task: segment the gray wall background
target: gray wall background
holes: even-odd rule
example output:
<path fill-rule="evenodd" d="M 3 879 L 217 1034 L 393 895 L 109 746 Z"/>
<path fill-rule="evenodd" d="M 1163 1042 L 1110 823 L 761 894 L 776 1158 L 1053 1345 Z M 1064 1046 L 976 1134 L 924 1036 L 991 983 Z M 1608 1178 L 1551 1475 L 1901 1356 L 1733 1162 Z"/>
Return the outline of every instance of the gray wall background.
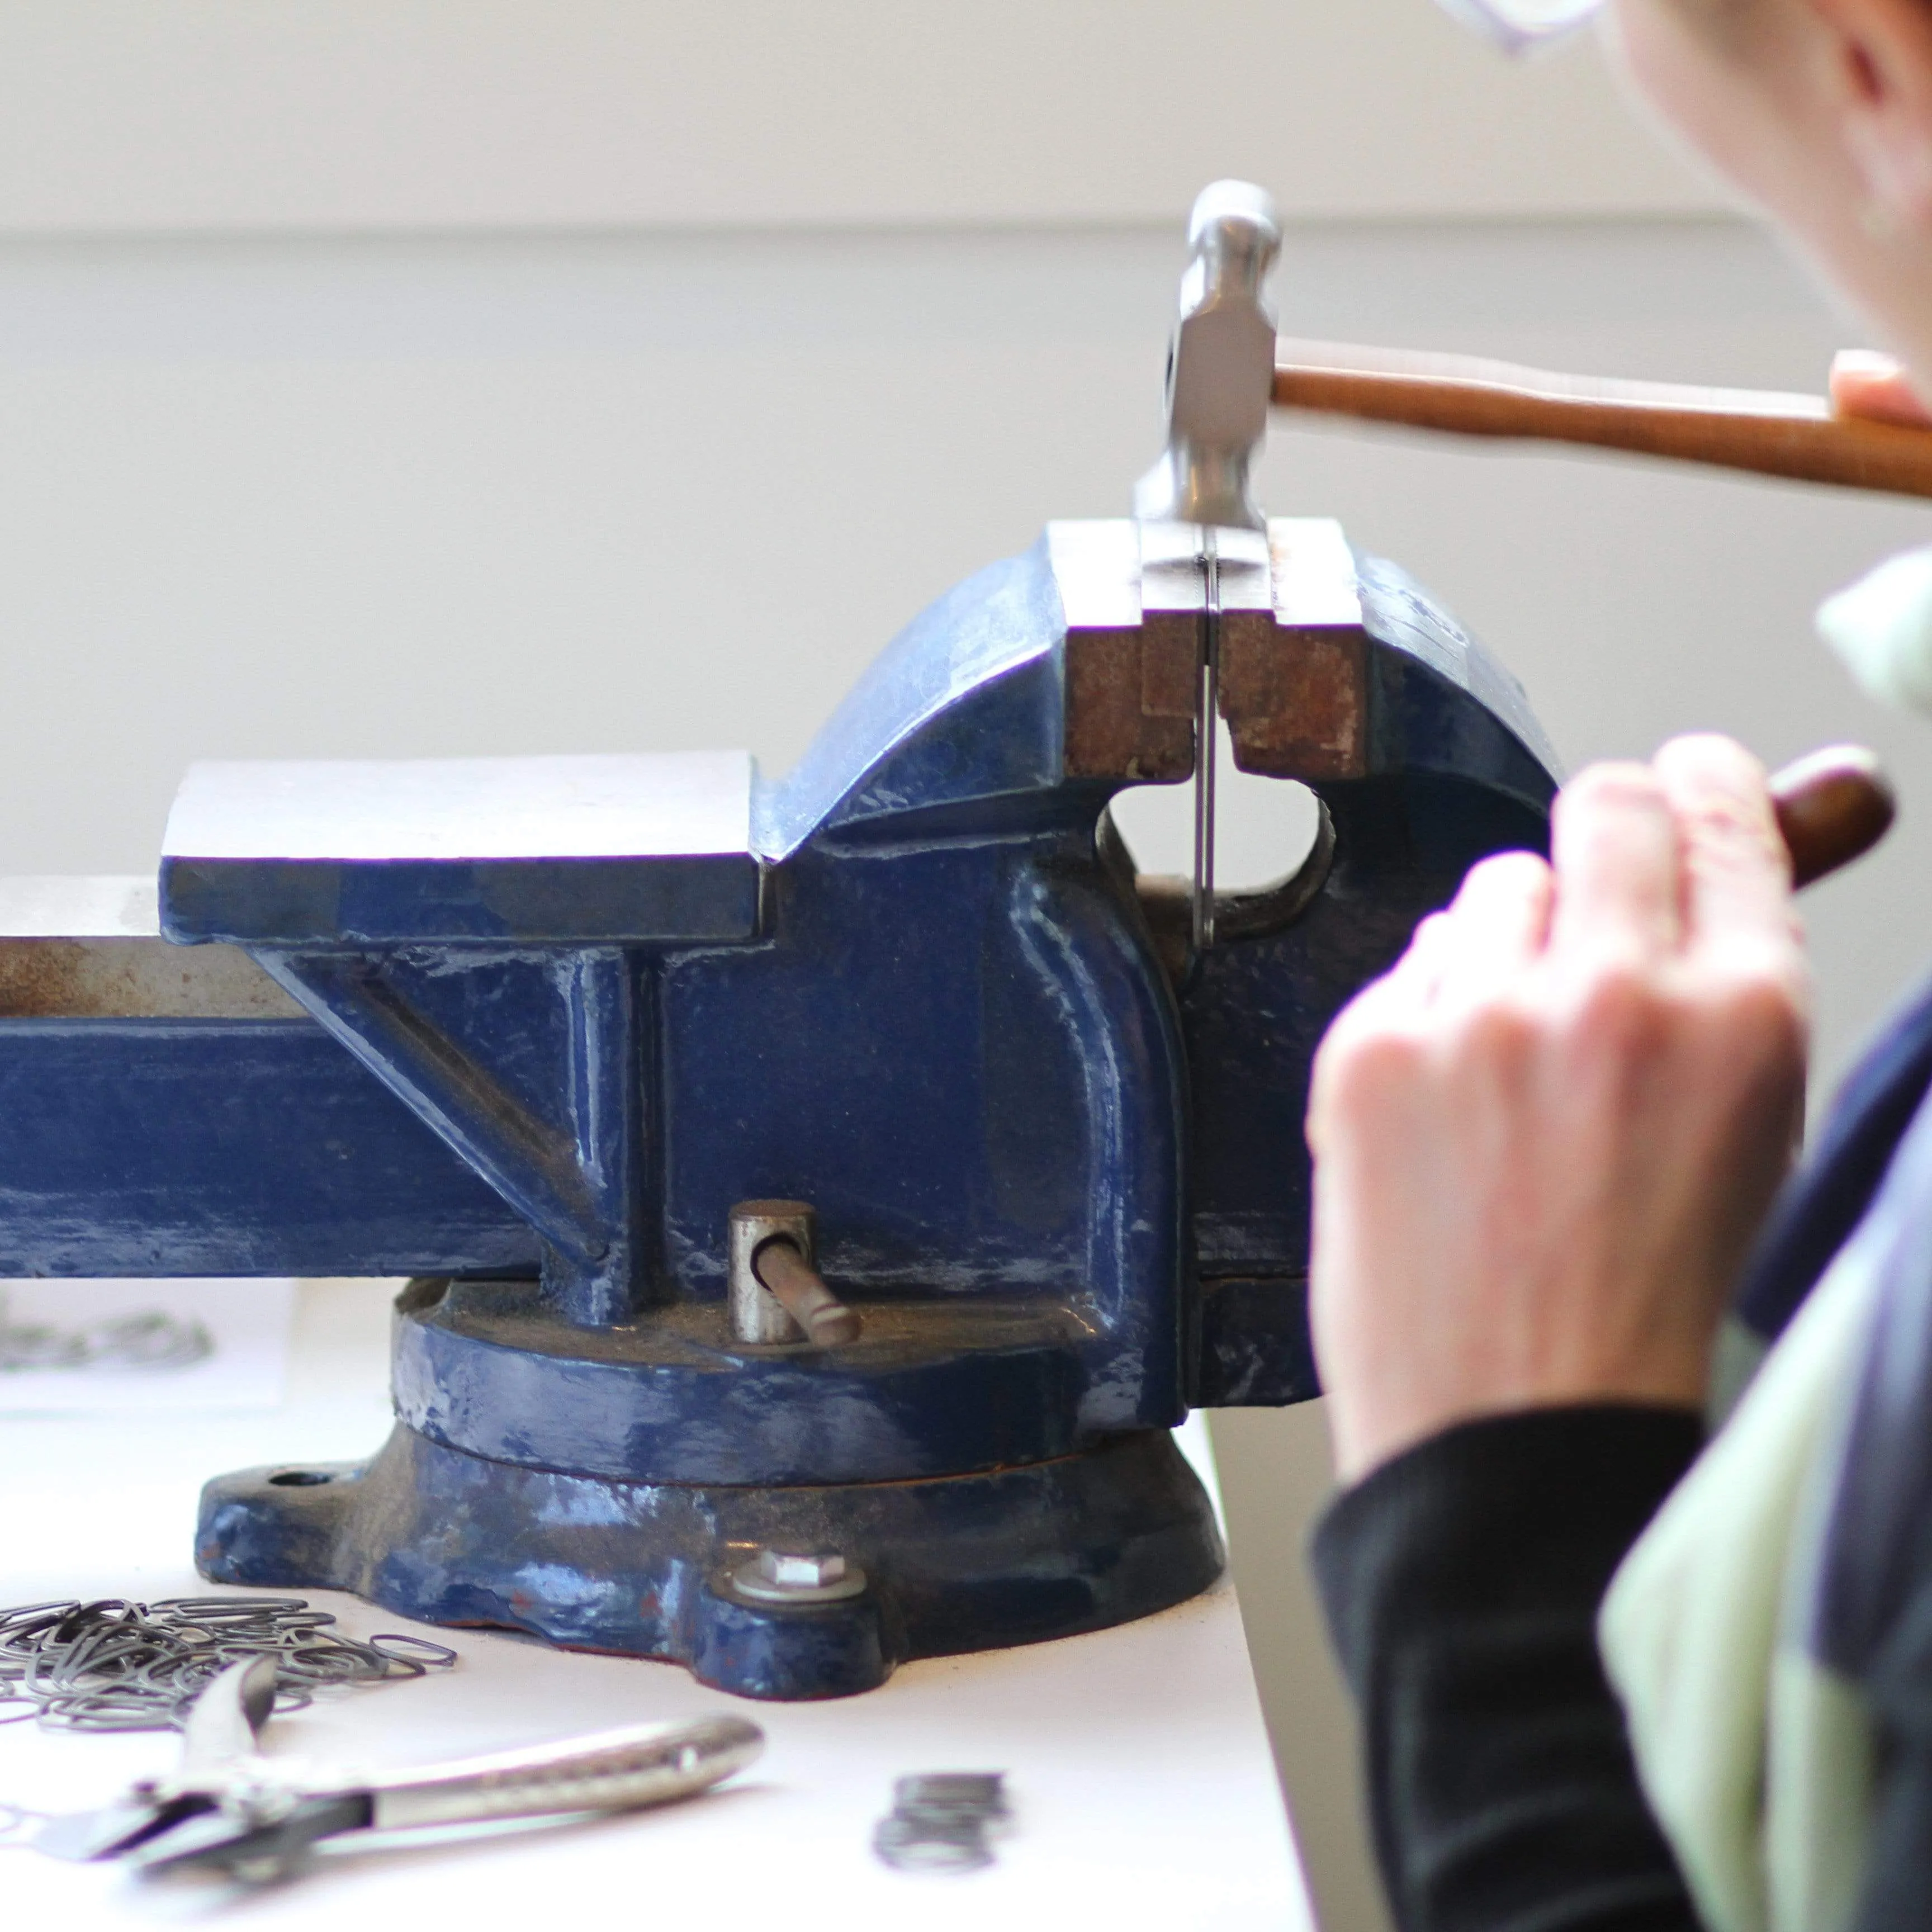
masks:
<path fill-rule="evenodd" d="M 0 872 L 146 871 L 178 772 L 194 757 L 418 754 L 748 746 L 772 770 L 790 762 L 860 666 L 924 602 L 1055 517 L 1117 514 L 1155 448 L 1160 366 L 1181 250 L 1169 226 L 1065 230 L 226 238 L 0 239 Z M 1472 452 L 1382 435 L 1280 430 L 1261 481 L 1272 510 L 1340 516 L 1358 545 L 1396 557 L 1430 585 L 1518 672 L 1568 760 L 1643 754 L 1675 730 L 1729 729 L 1774 760 L 1846 736 L 1877 745 L 1901 782 L 1904 820 L 1882 854 L 1807 901 L 1818 970 L 1820 1086 L 1932 950 L 1924 728 L 1868 706 L 1810 640 L 1817 597 L 1926 529 L 1918 508 L 1606 460 Z M 1291 233 L 1278 292 L 1288 332 L 1468 350 L 1604 372 L 1814 388 L 1844 330 L 1750 230 L 1711 220 L 1309 226 Z M 1372 1926 L 1346 1720 L 1298 1570 L 1298 1543 L 1328 1483 L 1318 1412 L 1225 1415 L 1216 1424 L 1250 1636 L 1300 1839 L 1333 1932 Z M 1244 789 L 1232 800 L 1222 848 L 1231 872 L 1278 870 L 1280 832 Z M 1171 806 L 1142 831 L 1150 864 L 1178 863 Z"/>

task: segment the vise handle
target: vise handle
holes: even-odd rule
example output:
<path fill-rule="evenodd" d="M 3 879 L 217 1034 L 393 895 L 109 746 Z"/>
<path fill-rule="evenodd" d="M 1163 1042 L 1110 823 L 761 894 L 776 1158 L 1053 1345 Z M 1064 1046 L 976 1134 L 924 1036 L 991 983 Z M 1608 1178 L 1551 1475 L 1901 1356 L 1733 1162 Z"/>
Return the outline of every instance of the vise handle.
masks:
<path fill-rule="evenodd" d="M 807 1342 L 820 1348 L 843 1346 L 858 1340 L 863 1325 L 857 1312 L 840 1301 L 820 1276 L 817 1265 L 815 1212 L 808 1202 L 788 1199 L 757 1199 L 739 1202 L 730 1211 L 728 1228 L 729 1311 L 733 1331 L 739 1340 L 760 1346 Z"/>
<path fill-rule="evenodd" d="M 814 1344 L 820 1346 L 843 1346 L 858 1340 L 862 1324 L 857 1312 L 837 1299 L 791 1238 L 779 1234 L 767 1239 L 755 1250 L 752 1268 L 761 1285 L 771 1292 Z"/>

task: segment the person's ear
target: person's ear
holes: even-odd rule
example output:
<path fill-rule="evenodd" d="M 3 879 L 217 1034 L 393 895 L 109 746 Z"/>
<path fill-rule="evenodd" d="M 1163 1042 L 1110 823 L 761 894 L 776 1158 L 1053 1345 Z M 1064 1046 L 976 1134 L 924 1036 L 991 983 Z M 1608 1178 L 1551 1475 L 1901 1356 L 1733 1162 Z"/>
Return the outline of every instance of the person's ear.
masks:
<path fill-rule="evenodd" d="M 1826 82 L 1847 156 L 1863 176 L 1868 200 L 1868 225 L 1877 236 L 1903 230 L 1932 233 L 1932 4 L 1927 0 L 1808 0 L 1826 31 L 1826 53 L 1832 66 Z"/>

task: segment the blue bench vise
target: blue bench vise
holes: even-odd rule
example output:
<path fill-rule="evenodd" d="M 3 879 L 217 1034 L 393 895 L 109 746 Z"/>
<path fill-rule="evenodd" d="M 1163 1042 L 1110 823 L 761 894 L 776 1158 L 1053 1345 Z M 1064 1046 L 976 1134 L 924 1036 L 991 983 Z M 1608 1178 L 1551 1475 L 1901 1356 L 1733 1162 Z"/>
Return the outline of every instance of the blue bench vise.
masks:
<path fill-rule="evenodd" d="M 1328 1020 L 1486 853 L 1545 843 L 1552 760 L 1516 684 L 1397 570 L 1355 556 L 1330 522 L 1260 518 L 1246 495 L 1274 339 L 1259 290 L 1275 242 L 1265 209 L 1204 196 L 1170 382 L 1170 446 L 1130 520 L 1066 524 L 950 591 L 890 644 L 783 778 L 737 754 L 196 766 L 170 818 L 154 912 L 13 928 L 0 970 L 0 1272 L 19 1276 L 396 1275 L 393 1435 L 366 1464 L 249 1470 L 207 1486 L 196 1560 L 221 1583 L 342 1588 L 430 1623 L 508 1628 L 584 1649 L 676 1659 L 724 1689 L 777 1699 L 861 1691 L 903 1660 L 1090 1631 L 1176 1604 L 1208 1586 L 1223 1561 L 1211 1507 L 1169 1433 L 1191 1407 L 1294 1402 L 1317 1393 L 1306 1323 L 1310 1172 L 1301 1132 L 1310 1056 Z M 1274 886 L 1240 894 L 1140 877 L 1108 809 L 1122 788 L 1190 777 L 1218 714 L 1242 769 L 1307 785 L 1320 802 L 1314 844 Z"/>

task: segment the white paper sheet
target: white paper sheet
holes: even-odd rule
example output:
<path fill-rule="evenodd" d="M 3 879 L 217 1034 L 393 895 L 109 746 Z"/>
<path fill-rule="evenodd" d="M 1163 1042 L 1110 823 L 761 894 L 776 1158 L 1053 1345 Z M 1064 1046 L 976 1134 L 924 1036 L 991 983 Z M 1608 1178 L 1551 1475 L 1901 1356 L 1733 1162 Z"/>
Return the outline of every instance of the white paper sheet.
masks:
<path fill-rule="evenodd" d="M 293 1280 L 0 1280 L 0 1414 L 272 1408 L 282 1400 L 296 1298 Z"/>

